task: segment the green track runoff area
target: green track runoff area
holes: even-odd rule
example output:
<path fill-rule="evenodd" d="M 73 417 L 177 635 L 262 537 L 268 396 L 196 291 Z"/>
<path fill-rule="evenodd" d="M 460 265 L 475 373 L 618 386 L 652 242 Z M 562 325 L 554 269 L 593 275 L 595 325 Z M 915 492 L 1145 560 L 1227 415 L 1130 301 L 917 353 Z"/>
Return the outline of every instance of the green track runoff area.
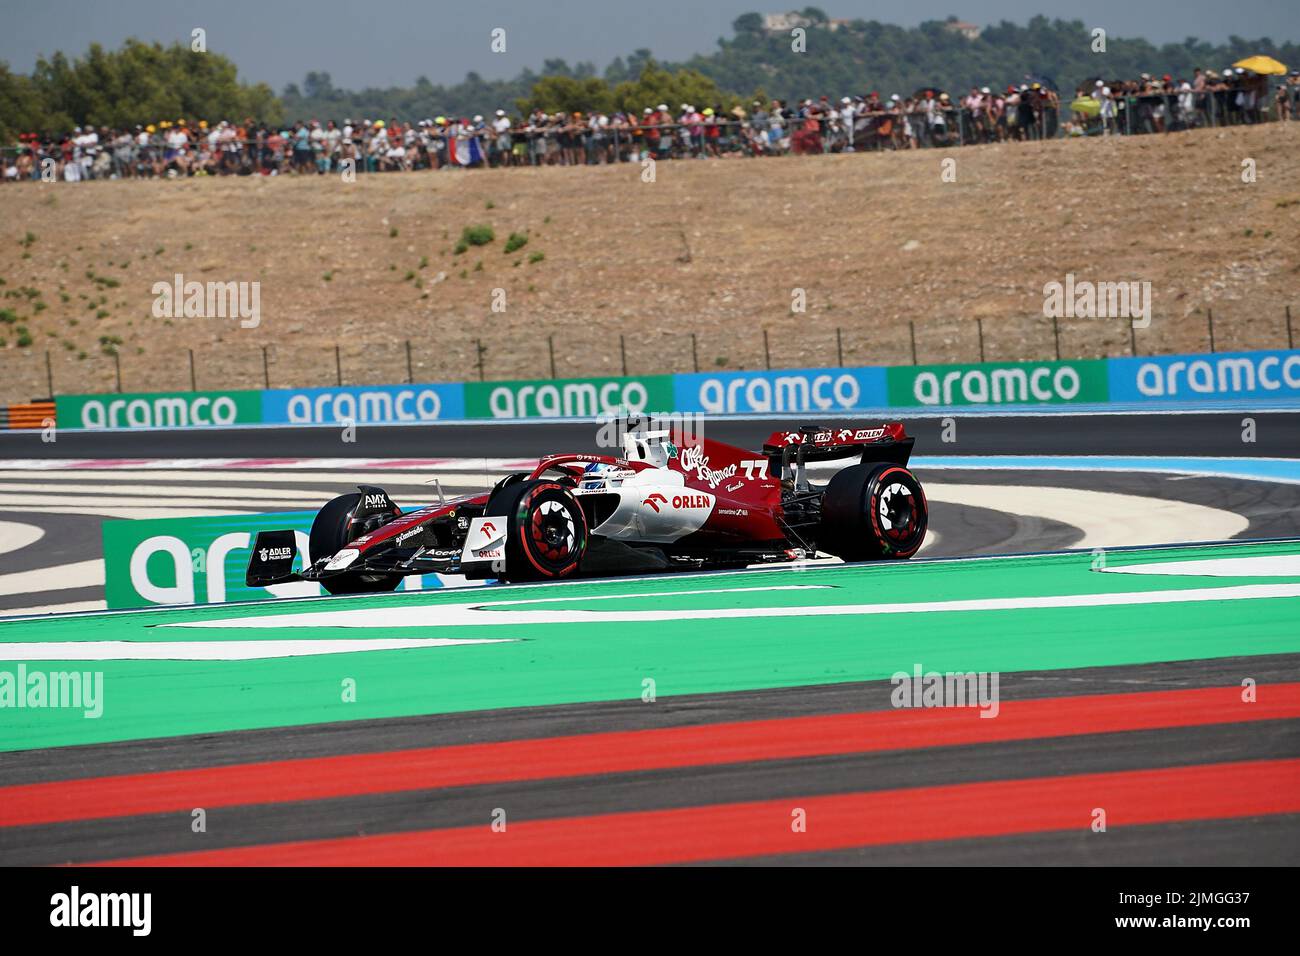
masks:
<path fill-rule="evenodd" d="M 1300 652 L 1300 540 L 998 558 L 923 561 L 468 589 L 106 613 L 0 623 L 0 752 L 367 719 L 884 680 L 899 671 L 992 672 L 1038 671 Z M 89 683 L 102 673 L 98 716 L 33 695 L 33 676 L 76 671 Z"/>

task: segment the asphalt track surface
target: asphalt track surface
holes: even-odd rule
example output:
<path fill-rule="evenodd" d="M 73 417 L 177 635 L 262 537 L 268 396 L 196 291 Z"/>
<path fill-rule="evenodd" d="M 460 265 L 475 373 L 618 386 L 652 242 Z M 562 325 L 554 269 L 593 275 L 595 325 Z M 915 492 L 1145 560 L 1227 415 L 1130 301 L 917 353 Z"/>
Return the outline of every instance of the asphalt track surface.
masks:
<path fill-rule="evenodd" d="M 1296 865 L 1300 850 L 1300 653 L 1180 660 L 1175 649 L 1160 663 L 1004 673 L 1000 699 L 1012 718 L 1017 704 L 1035 705 L 1027 733 L 1003 739 L 974 720 L 977 733 L 924 735 L 898 745 L 810 749 L 801 719 L 845 719 L 855 729 L 891 712 L 889 683 L 870 681 L 661 697 L 652 706 L 635 699 L 325 723 L 0 752 L 0 863 L 16 865 L 118 861 L 191 865 L 251 864 L 726 863 L 753 865 Z M 247 456 L 528 456 L 591 445 L 591 425 L 514 425 L 363 428 L 351 449 L 323 429 L 121 434 L 63 433 L 54 445 L 0 433 L 0 458 L 116 458 Z M 1232 412 L 1181 415 L 957 417 L 958 443 L 940 446 L 938 419 L 906 419 L 921 454 L 1300 456 L 1300 415 Z M 1164 474 L 948 471 L 922 479 L 1019 487 L 1029 484 L 1207 505 L 1241 515 L 1245 538 L 1300 537 L 1300 486 L 1212 477 L 1183 480 Z M 1068 522 L 1019 518 L 1012 501 L 1006 509 L 935 505 L 931 523 L 942 535 L 935 556 L 1076 548 L 1084 532 Z M 695 764 L 668 767 L 617 760 L 635 732 L 704 734 L 648 746 L 700 750 Z M 320 760 L 324 779 L 353 775 L 363 783 L 337 795 L 327 786 L 298 800 L 282 792 L 285 759 Z M 467 758 L 461 747 L 524 747 L 513 755 L 478 753 L 483 779 L 412 788 L 394 783 Z M 93 515 L 42 515 L 41 522 L 60 559 L 76 558 L 98 526 Z M 1248 677 L 1273 708 L 1256 719 L 1222 718 L 1195 694 L 1237 693 Z M 785 420 L 710 422 L 708 436 L 753 447 Z M 573 749 L 608 753 L 617 770 L 564 769 Z M 1099 834 L 1087 825 L 1099 786 L 1107 795 L 1113 826 Z M 792 806 L 808 807 L 812 850 L 789 837 Z M 672 841 L 677 832 L 718 836 L 704 856 Z M 207 834 L 194 835 L 188 808 L 212 803 Z M 487 825 L 496 808 L 508 808 L 513 844 Z M 513 779 L 493 779 L 493 769 L 505 761 L 535 770 Z M 0 572 L 31 567 L 31 556 L 0 554 Z M 61 801 L 83 808 L 40 820 L 40 807 Z M 1259 442 L 1241 443 L 1242 417 L 1255 418 Z M 759 721 L 748 744 L 737 751 L 728 737 Z M 321 483 L 284 482 L 286 492 L 321 490 Z M 114 811 L 112 779 L 131 784 Z M 221 807 L 222 786 L 244 797 Z M 763 830 L 775 814 L 780 834 Z M 1181 540 L 1201 540 L 1190 527 Z"/>

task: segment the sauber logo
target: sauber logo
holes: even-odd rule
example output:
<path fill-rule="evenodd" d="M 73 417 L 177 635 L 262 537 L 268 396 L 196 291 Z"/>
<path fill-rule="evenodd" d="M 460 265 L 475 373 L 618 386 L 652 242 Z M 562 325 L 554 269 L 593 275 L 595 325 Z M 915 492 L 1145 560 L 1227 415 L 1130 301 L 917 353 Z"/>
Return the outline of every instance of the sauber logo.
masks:
<path fill-rule="evenodd" d="M 265 562 L 269 560 L 280 560 L 293 557 L 293 548 L 289 547 L 280 547 L 278 548 L 265 548 L 259 549 L 258 554 L 260 561 Z"/>
<path fill-rule="evenodd" d="M 655 493 L 643 500 L 642 504 L 648 506 L 658 514 L 660 510 L 659 504 L 667 504 L 668 499 L 662 494 Z"/>
<path fill-rule="evenodd" d="M 497 532 L 494 524 L 490 522 L 486 522 L 481 526 L 481 530 L 487 538 L 489 540 L 496 536 Z"/>

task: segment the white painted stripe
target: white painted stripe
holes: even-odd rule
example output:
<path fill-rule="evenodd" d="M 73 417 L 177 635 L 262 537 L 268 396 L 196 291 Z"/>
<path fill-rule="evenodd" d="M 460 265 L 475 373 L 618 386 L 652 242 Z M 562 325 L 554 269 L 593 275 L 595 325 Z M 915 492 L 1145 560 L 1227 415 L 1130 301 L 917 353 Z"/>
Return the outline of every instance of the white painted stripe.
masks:
<path fill-rule="evenodd" d="M 502 458 L 452 458 L 430 459 L 406 458 L 372 459 L 344 458 L 310 458 L 279 460 L 272 456 L 260 458 L 128 459 L 18 459 L 0 460 L 4 468 L 30 471 L 95 470 L 109 472 L 127 472 L 131 470 L 194 469 L 245 471 L 261 471 L 266 468 L 299 470 L 322 469 L 340 469 L 428 471 L 439 468 L 455 467 L 504 471 L 529 469 L 536 465 L 538 459 Z M 270 464 L 249 465 L 244 462 L 271 460 Z"/>
<path fill-rule="evenodd" d="M 20 482 L 23 489 L 31 489 L 38 480 L 41 487 L 62 487 L 64 482 L 92 481 L 101 486 L 112 483 L 146 483 L 151 487 L 158 482 L 184 482 L 195 483 L 219 481 L 222 485 L 279 482 L 296 485 L 337 484 L 427 485 L 431 488 L 435 477 L 445 486 L 450 482 L 463 480 L 478 484 L 495 480 L 508 472 L 504 470 L 418 471 L 387 471 L 380 475 L 363 472 L 342 472 L 322 470 L 319 474 L 305 472 L 252 470 L 246 471 L 223 471 L 214 476 L 214 469 L 197 467 L 193 470 L 137 471 L 74 469 L 40 474 L 39 479 L 24 470 L 0 470 L 0 479 L 11 483 Z"/>
<path fill-rule="evenodd" d="M 0 554 L 21 550 L 29 546 L 42 538 L 44 534 L 44 530 L 34 525 L 17 522 L 0 521 Z"/>
<path fill-rule="evenodd" d="M 31 607 L 0 610 L 0 619 L 24 616 L 59 614 L 66 614 L 89 611 L 102 611 L 107 609 L 106 600 L 92 600 L 91 601 L 71 602 L 66 603 Z"/>
<path fill-rule="evenodd" d="M 85 515 L 125 519 L 193 517 L 208 516 L 222 516 L 259 513 L 251 509 L 235 507 L 211 508 L 164 506 L 132 506 L 128 507 L 112 506 L 81 507 L 65 506 L 43 506 L 24 506 L 22 510 L 24 514 L 54 514 Z"/>
<path fill-rule="evenodd" d="M 778 617 L 863 616 L 902 614 L 1097 607 L 1300 597 L 1300 584 L 1247 585 L 1231 587 L 1034 597 L 1015 597 L 925 602 L 779 607 L 631 610 L 612 611 L 577 609 L 497 610 L 502 607 L 569 599 L 559 598 L 512 601 L 370 607 L 164 624 L 160 627 L 280 629 L 297 628 L 434 628 L 480 626 L 521 626 L 598 623 L 614 628 L 621 624 L 694 620 L 743 619 L 765 620 Z M 640 599 L 659 595 L 627 594 L 605 596 L 601 599 Z"/>
<path fill-rule="evenodd" d="M 0 508 L 16 508 L 37 507 L 51 504 L 97 512 L 99 507 L 147 507 L 163 501 L 174 507 L 188 506 L 203 507 L 225 506 L 226 502 L 203 496 L 192 497 L 183 495 L 165 496 L 160 494 L 140 495 L 117 495 L 111 496 L 76 494 L 60 495 L 34 494 L 28 495 L 0 494 Z M 250 505 L 258 511 L 275 510 L 293 510 L 311 502 L 322 504 L 321 496 L 311 495 L 296 496 L 292 491 L 280 494 L 261 496 L 255 501 L 249 501 L 247 495 L 241 496 L 241 500 L 230 502 L 238 510 L 253 510 L 239 505 Z"/>
<path fill-rule="evenodd" d="M 1300 577 L 1300 554 L 1236 557 L 1137 564 L 1124 566 L 1108 566 L 1101 569 L 1108 573 L 1226 577 Z"/>
<path fill-rule="evenodd" d="M 1018 515 L 1062 522 L 1081 529 L 1085 537 L 1075 546 L 1083 549 L 1175 543 L 1193 538 L 1201 540 L 1230 539 L 1246 530 L 1250 523 L 1247 518 L 1232 512 L 1192 503 L 1134 495 L 1078 489 L 1031 486 L 975 485 L 934 483 L 924 485 L 927 501 L 984 508 Z"/>
<path fill-rule="evenodd" d="M 105 565 L 101 558 L 51 567 L 17 572 L 0 575 L 0 596 L 6 596 L 52 590 L 63 590 L 77 588 L 103 586 L 105 582 Z"/>
<path fill-rule="evenodd" d="M 512 639 L 395 639 L 340 640 L 203 641 L 155 642 L 107 641 L 29 643 L 0 643 L 0 660 L 17 661 L 159 660 L 203 660 L 238 661 L 374 651 L 505 643 L 512 643 Z"/>

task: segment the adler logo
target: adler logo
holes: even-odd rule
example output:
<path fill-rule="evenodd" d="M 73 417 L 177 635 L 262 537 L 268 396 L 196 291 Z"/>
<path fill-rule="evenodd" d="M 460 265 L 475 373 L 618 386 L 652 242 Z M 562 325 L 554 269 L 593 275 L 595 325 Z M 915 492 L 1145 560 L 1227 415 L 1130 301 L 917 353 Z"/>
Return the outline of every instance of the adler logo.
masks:
<path fill-rule="evenodd" d="M 260 561 L 265 562 L 269 560 L 280 560 L 292 557 L 294 549 L 288 546 L 276 548 L 265 548 L 259 549 L 258 554 Z"/>

